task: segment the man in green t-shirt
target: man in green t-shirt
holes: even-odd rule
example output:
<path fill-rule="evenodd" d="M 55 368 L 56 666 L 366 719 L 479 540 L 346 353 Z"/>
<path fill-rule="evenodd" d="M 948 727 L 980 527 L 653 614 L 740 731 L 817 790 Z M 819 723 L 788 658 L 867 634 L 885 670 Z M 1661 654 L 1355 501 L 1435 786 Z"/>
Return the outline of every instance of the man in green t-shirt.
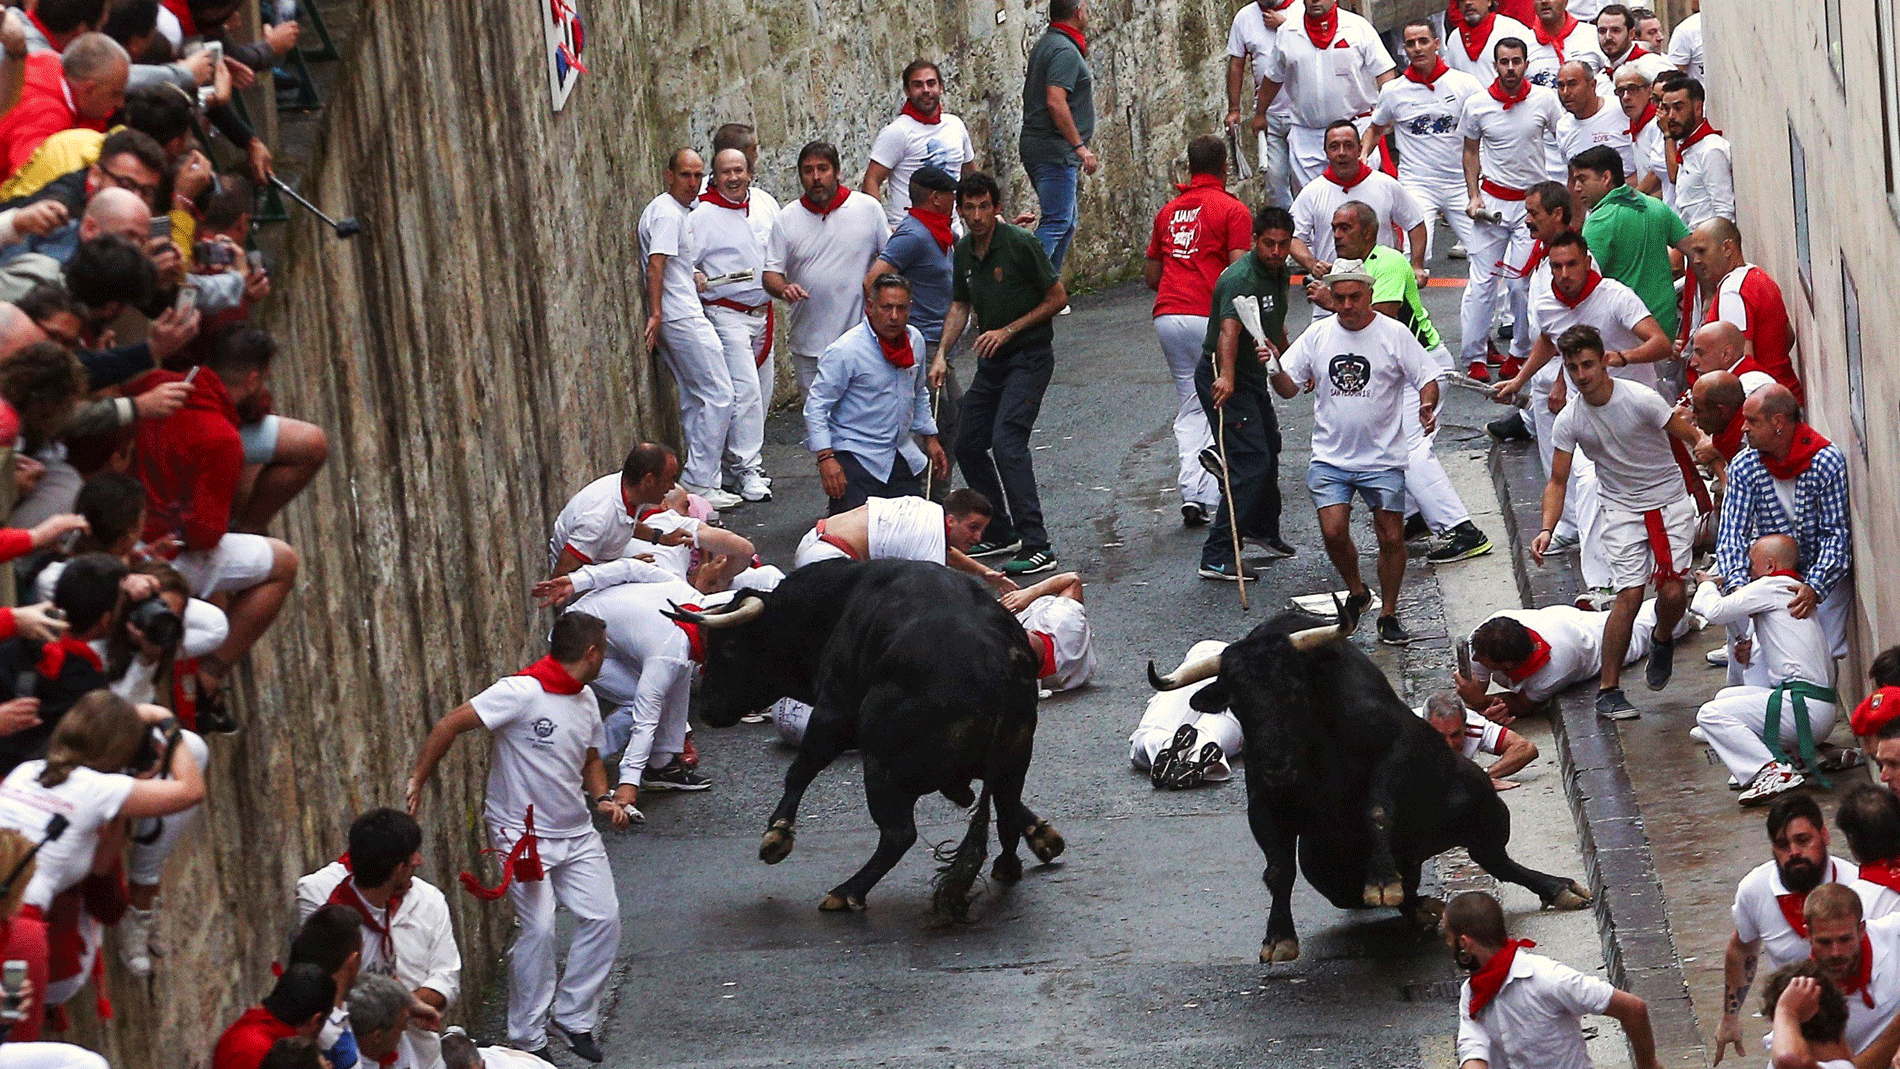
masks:
<path fill-rule="evenodd" d="M 1043 520 L 1029 442 L 1053 369 L 1051 318 L 1067 303 L 1067 293 L 1041 244 L 1028 231 L 1001 221 L 1001 192 L 992 176 L 972 170 L 957 183 L 956 206 L 968 232 L 953 246 L 951 303 L 930 372 L 931 388 L 938 389 L 947 372 L 946 360 L 968 325 L 975 324 L 976 371 L 961 401 L 956 457 L 967 484 L 990 501 L 995 510 L 982 541 L 968 551 L 974 558 L 1018 550 L 1000 569 L 1016 577 L 1053 569 L 1057 563 Z"/>
<path fill-rule="evenodd" d="M 1373 279 L 1373 309 L 1403 324 L 1445 373 L 1451 371 L 1453 358 L 1445 348 L 1422 302 L 1415 271 L 1409 259 L 1394 248 L 1377 243 L 1379 229 L 1376 211 L 1363 202 L 1349 201 L 1337 208 L 1331 221 L 1339 259 L 1359 259 Z M 1427 554 L 1429 562 L 1448 563 L 1489 553 L 1493 545 L 1476 525 L 1433 450 L 1435 435 L 1424 435 L 1411 405 L 1400 408 L 1409 447 L 1405 479 L 1408 536 L 1436 533 L 1444 540 Z M 1308 281 L 1308 296 L 1318 307 L 1334 307 L 1330 288 L 1316 281 Z"/>
<path fill-rule="evenodd" d="M 1621 158 L 1614 149 L 1599 145 L 1580 153 L 1570 161 L 1570 188 L 1588 208 L 1581 231 L 1602 276 L 1620 281 L 1634 291 L 1669 337 L 1675 338 L 1680 322 L 1670 248 L 1683 250 L 1690 232 L 1676 212 L 1658 199 L 1643 194 L 1625 184 L 1626 177 Z"/>
<path fill-rule="evenodd" d="M 1228 266 L 1216 280 L 1202 356 L 1194 375 L 1196 391 L 1218 442 L 1224 433 L 1226 465 L 1233 500 L 1222 499 L 1203 547 L 1198 573 L 1202 578 L 1232 580 L 1258 577 L 1234 559 L 1232 529 L 1237 522 L 1241 537 L 1278 558 L 1293 556 L 1295 549 L 1281 539 L 1280 527 L 1282 504 L 1277 465 L 1282 444 L 1265 365 L 1287 346 L 1284 324 L 1290 283 L 1285 264 L 1291 249 L 1293 221 L 1287 209 L 1267 205 L 1253 215 L 1251 251 Z M 1254 305 L 1265 337 L 1254 337 L 1236 309 L 1236 298 Z"/>
<path fill-rule="evenodd" d="M 1099 162 L 1088 144 L 1094 134 L 1093 79 L 1087 57 L 1088 0 L 1049 0 L 1049 27 L 1034 45 L 1028 57 L 1023 92 L 1023 116 L 1018 152 L 1035 190 L 1042 214 L 1035 233 L 1059 274 L 1076 230 L 1079 173 L 1095 174 Z"/>

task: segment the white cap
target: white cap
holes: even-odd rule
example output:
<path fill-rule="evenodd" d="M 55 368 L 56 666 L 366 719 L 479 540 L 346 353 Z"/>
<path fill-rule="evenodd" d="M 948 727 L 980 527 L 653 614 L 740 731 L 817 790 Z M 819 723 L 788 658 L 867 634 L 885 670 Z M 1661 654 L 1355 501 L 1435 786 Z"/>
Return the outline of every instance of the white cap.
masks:
<path fill-rule="evenodd" d="M 1363 260 L 1345 259 L 1334 262 L 1324 280 L 1329 287 L 1342 282 L 1360 282 L 1369 286 L 1374 284 L 1374 278 L 1366 269 Z"/>

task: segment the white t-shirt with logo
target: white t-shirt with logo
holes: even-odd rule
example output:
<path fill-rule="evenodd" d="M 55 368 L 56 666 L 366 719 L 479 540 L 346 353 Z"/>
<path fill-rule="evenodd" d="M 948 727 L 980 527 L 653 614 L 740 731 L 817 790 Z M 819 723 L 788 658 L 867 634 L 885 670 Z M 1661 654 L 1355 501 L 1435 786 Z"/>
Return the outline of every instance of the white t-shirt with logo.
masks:
<path fill-rule="evenodd" d="M 44 759 L 28 761 L 14 768 L 0 783 L 0 827 L 17 830 L 32 844 L 45 840 L 48 821 L 55 816 L 64 816 L 70 824 L 58 839 L 44 844 L 36 855 L 34 873 L 24 893 L 23 903 L 47 910 L 55 897 L 79 884 L 90 872 L 101 829 L 117 816 L 135 783 L 129 775 L 99 772 L 85 767 L 74 768 L 65 781 L 55 787 L 44 787 L 38 782 L 47 765 Z"/>
<path fill-rule="evenodd" d="M 1390 127 L 1399 147 L 1399 180 L 1404 183 L 1423 182 L 1436 183 L 1463 182 L 1463 139 L 1459 130 L 1465 98 L 1486 90 L 1475 77 L 1453 69 L 1442 75 L 1429 87 L 1402 74 L 1383 85 L 1372 117 L 1375 124 Z"/>
<path fill-rule="evenodd" d="M 1336 315 L 1313 324 L 1288 348 L 1281 360 L 1282 368 L 1295 384 L 1314 383 L 1314 421 L 1312 459 L 1340 469 L 1357 472 L 1405 469 L 1408 453 L 1400 415 L 1405 406 L 1417 406 L 1417 392 L 1437 380 L 1441 370 L 1420 346 L 1408 328 L 1388 316 L 1374 315 L 1370 324 L 1358 331 L 1348 330 Z"/>
<path fill-rule="evenodd" d="M 594 692 L 583 686 L 575 695 L 552 694 L 530 675 L 516 675 L 500 679 L 468 702 L 493 737 L 484 816 L 489 824 L 519 835 L 529 805 L 534 809 L 534 833 L 553 838 L 579 836 L 592 830 L 591 814 L 581 775 L 589 748 L 598 752 L 605 744 L 603 722 Z"/>
<path fill-rule="evenodd" d="M 1573 453 L 1580 448 L 1596 464 L 1601 500 L 1615 507 L 1636 513 L 1665 508 L 1687 495 L 1683 474 L 1675 460 L 1665 428 L 1675 411 L 1652 387 L 1611 378 L 1612 394 L 1603 405 L 1593 405 L 1580 395 L 1559 414 L 1552 428 L 1554 449 Z"/>
<path fill-rule="evenodd" d="M 1547 145 L 1547 163 L 1551 181 L 1568 182 L 1569 160 L 1592 147 L 1605 146 L 1617 152 L 1627 177 L 1639 174 L 1638 161 L 1628 129 L 1629 119 L 1614 100 L 1601 100 L 1596 113 L 1587 119 L 1579 119 L 1567 111 L 1560 115 L 1554 137 Z"/>
<path fill-rule="evenodd" d="M 879 132 L 870 152 L 870 160 L 891 170 L 884 189 L 884 209 L 887 220 L 893 229 L 903 221 L 911 204 L 909 185 L 914 173 L 924 165 L 939 167 L 954 179 L 961 176 L 963 167 L 975 159 L 973 144 L 965 124 L 956 116 L 940 110 L 938 124 L 928 124 L 902 113 Z"/>
<path fill-rule="evenodd" d="M 699 256 L 688 209 L 669 193 L 662 193 L 649 202 L 640 217 L 638 228 L 641 250 L 641 282 L 645 286 L 648 258 L 657 254 L 666 256 L 662 277 L 662 319 L 669 321 L 703 316 L 694 275 Z"/>

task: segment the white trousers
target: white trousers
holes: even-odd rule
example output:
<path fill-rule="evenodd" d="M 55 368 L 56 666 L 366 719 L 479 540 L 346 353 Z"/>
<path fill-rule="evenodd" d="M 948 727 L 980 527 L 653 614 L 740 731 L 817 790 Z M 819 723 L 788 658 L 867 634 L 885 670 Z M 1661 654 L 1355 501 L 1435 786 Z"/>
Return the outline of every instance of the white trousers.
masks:
<path fill-rule="evenodd" d="M 1431 259 L 1435 228 L 1431 225 L 1433 214 L 1438 215 L 1451 227 L 1459 243 L 1464 245 L 1469 253 L 1476 223 L 1466 212 L 1468 200 L 1466 185 L 1462 176 L 1452 179 L 1407 175 L 1401 166 L 1399 178 L 1401 184 L 1419 203 L 1426 213 L 1426 261 Z"/>
<path fill-rule="evenodd" d="M 129 828 L 130 840 L 127 851 L 127 879 L 133 886 L 150 887 L 160 885 L 164 865 L 195 821 L 201 806 L 194 806 L 181 812 L 158 818 L 133 820 Z M 179 743 L 190 751 L 202 773 L 208 767 L 208 747 L 200 735 L 190 731 L 181 731 Z"/>
<path fill-rule="evenodd" d="M 1745 785 L 1774 757 L 1763 740 L 1769 696 L 1773 692 L 1768 686 L 1727 686 L 1700 707 L 1696 718 L 1710 745 L 1735 779 Z M 1810 700 L 1806 704 L 1813 739 L 1818 743 L 1826 739 L 1833 726 L 1837 713 L 1835 704 Z M 1784 754 L 1796 756 L 1797 730 L 1792 697 L 1784 694 L 1778 733 Z"/>
<path fill-rule="evenodd" d="M 1418 512 L 1433 531 L 1441 535 L 1470 520 L 1471 516 L 1434 451 L 1436 431 L 1431 435 L 1423 435 L 1415 405 L 1401 405 L 1401 425 L 1409 446 L 1405 479 L 1407 513 Z M 1445 386 L 1441 380 L 1440 407 L 1442 411 Z"/>
<path fill-rule="evenodd" d="M 690 661 L 651 657 L 640 666 L 632 700 L 616 708 L 604 720 L 610 753 L 624 739 L 618 782 L 638 785 L 646 768 L 662 767 L 685 748 L 693 665 Z"/>
<path fill-rule="evenodd" d="M 545 875 L 543 881 L 511 883 L 508 893 L 518 918 L 519 932 L 510 954 L 508 1041 L 526 1049 L 536 1049 L 546 1043 L 546 1027 L 551 1010 L 554 1022 L 571 1032 L 591 1032 L 597 1023 L 600 997 L 612 968 L 620 939 L 619 905 L 612 872 L 599 834 L 591 828 L 580 836 L 539 839 L 538 848 Z M 572 940 L 567 952 L 564 979 L 557 985 L 556 905 L 565 908 L 575 919 Z M 504 854 L 515 845 L 515 833 L 495 825 L 490 826 L 492 845 Z"/>
<path fill-rule="evenodd" d="M 1194 711 L 1188 703 L 1194 688 L 1155 694 L 1150 698 L 1142 719 L 1130 739 L 1130 762 L 1136 769 L 1145 770 L 1151 767 L 1155 756 L 1170 744 L 1180 726 L 1191 723 L 1196 729 L 1198 738 L 1195 753 L 1208 742 L 1217 742 L 1229 758 L 1241 752 L 1242 740 L 1240 725 L 1231 712 L 1205 714 Z M 1208 767 L 1205 779 L 1214 782 L 1227 780 L 1233 775 L 1228 759 Z"/>
<path fill-rule="evenodd" d="M 1166 359 L 1176 387 L 1179 405 L 1173 426 L 1178 456 L 1177 486 L 1183 503 L 1195 502 L 1212 511 L 1218 507 L 1220 496 L 1219 482 L 1200 465 L 1197 454 L 1214 443 L 1208 420 L 1195 390 L 1194 371 L 1200 360 L 1209 317 L 1186 315 L 1161 315 L 1153 320 L 1163 355 Z M 1242 358 L 1251 358 L 1252 352 L 1242 353 Z M 1243 340 L 1249 335 L 1242 329 Z"/>
<path fill-rule="evenodd" d="M 1291 120 L 1287 115 L 1269 113 L 1266 129 L 1258 133 L 1259 165 L 1265 187 L 1266 204 L 1289 209 L 1299 189 L 1292 182 L 1288 137 Z"/>
<path fill-rule="evenodd" d="M 1528 258 L 1534 240 L 1525 224 L 1524 203 L 1487 197 L 1486 206 L 1501 215 L 1503 222 L 1473 221 L 1472 235 L 1466 242 L 1468 253 L 1468 281 L 1461 305 L 1462 355 L 1467 362 L 1483 358 L 1500 297 L 1508 299 L 1509 311 L 1519 326 L 1513 336 L 1512 351 L 1521 358 L 1529 353 L 1527 306 L 1528 279 L 1517 274 Z"/>
<path fill-rule="evenodd" d="M 1593 588 L 1613 587 L 1611 568 L 1602 537 L 1602 507 L 1599 483 L 1594 463 L 1580 453 L 1573 455 L 1572 477 L 1566 499 L 1576 498 L 1575 514 L 1579 541 L 1579 568 L 1584 587 Z"/>
<path fill-rule="evenodd" d="M 757 362 L 757 355 L 764 340 L 766 318 L 763 312 L 756 315 L 718 306 L 709 306 L 704 310 L 721 343 L 733 389 L 732 417 L 724 446 L 723 461 L 726 469 L 735 474 L 758 470 L 764 440 L 767 387 L 761 377 L 762 368 Z"/>
<path fill-rule="evenodd" d="M 661 352 L 676 381 L 684 446 L 679 482 L 698 488 L 716 488 L 719 484 L 719 466 L 733 418 L 735 401 L 734 384 L 719 336 L 705 315 L 663 321 L 660 329 Z"/>

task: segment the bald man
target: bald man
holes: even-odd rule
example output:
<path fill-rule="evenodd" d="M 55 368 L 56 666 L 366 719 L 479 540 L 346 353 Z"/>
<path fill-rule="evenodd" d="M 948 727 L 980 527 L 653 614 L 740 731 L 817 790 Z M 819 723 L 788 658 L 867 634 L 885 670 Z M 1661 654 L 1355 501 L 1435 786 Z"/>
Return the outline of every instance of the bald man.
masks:
<path fill-rule="evenodd" d="M 1683 245 L 1688 263 L 1701 283 L 1708 306 L 1702 322 L 1728 321 L 1740 330 L 1748 341 L 1748 352 L 1760 369 L 1793 392 L 1798 402 L 1805 398 L 1792 364 L 1793 334 L 1780 287 L 1763 269 L 1746 261 L 1741 234 L 1733 221 L 1717 216 L 1697 226 Z"/>
<path fill-rule="evenodd" d="M 1776 384 L 1776 378 L 1758 362 L 1749 350 L 1746 334 L 1737 325 L 1726 320 L 1717 319 L 1703 324 L 1692 336 L 1692 345 L 1688 352 L 1691 371 L 1689 380 L 1693 383 L 1699 376 L 1718 371 L 1728 372 L 1740 381 L 1745 394 L 1752 394 L 1764 386 Z"/>
<path fill-rule="evenodd" d="M 1749 391 L 1741 378 L 1726 370 L 1716 370 L 1701 374 L 1689 391 L 1691 412 L 1697 424 L 1709 436 L 1723 469 L 1743 447 L 1744 423 L 1742 417 L 1742 408 Z M 1704 463 L 1716 464 L 1715 458 L 1699 456 Z"/>
<path fill-rule="evenodd" d="M 27 56 L 19 102 L 0 119 L 0 159 L 8 175 L 20 169 L 47 137 L 62 130 L 78 128 L 104 131 L 108 117 L 122 107 L 131 66 L 128 54 L 115 40 L 100 33 L 84 33 L 68 44 L 62 54 L 40 53 Z"/>

